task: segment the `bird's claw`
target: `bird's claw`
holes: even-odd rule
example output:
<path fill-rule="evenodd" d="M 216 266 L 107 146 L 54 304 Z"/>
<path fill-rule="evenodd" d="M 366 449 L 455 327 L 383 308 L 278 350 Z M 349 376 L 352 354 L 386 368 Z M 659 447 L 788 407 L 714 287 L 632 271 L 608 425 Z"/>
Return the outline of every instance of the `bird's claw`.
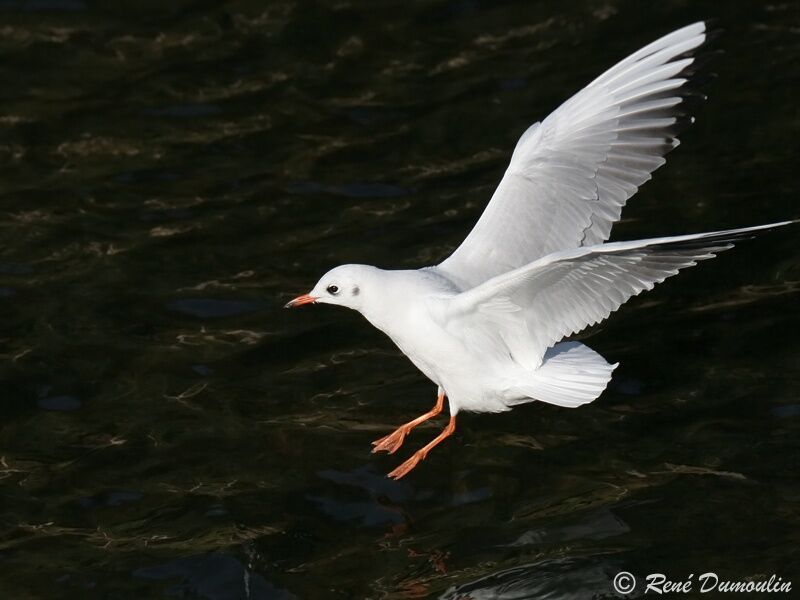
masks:
<path fill-rule="evenodd" d="M 399 428 L 390 434 L 378 440 L 372 442 L 373 446 L 372 453 L 383 451 L 385 451 L 391 454 L 395 453 L 401 446 L 407 434 L 407 433 L 403 428 Z"/>
<path fill-rule="evenodd" d="M 425 458 L 424 454 L 418 451 L 412 455 L 409 459 L 404 462 L 386 476 L 398 480 L 405 476 L 421 462 Z"/>

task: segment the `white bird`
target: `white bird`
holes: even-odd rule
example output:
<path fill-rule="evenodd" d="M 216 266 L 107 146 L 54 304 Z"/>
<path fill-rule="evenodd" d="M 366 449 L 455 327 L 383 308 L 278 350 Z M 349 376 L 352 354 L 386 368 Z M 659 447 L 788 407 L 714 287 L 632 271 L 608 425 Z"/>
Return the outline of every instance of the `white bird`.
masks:
<path fill-rule="evenodd" d="M 788 222 L 714 232 L 604 244 L 625 203 L 665 160 L 662 156 L 679 144 L 675 133 L 684 117 L 685 102 L 693 93 L 687 84 L 696 64 L 695 50 L 707 39 L 706 23 L 698 22 L 667 35 L 625 58 L 563 104 L 542 122 L 533 124 L 519 139 L 505 174 L 480 219 L 462 244 L 441 264 L 416 270 L 384 270 L 368 265 L 342 265 L 326 273 L 310 292 L 287 303 L 288 308 L 310 303 L 334 304 L 359 311 L 370 323 L 388 335 L 417 368 L 439 387 L 435 408 L 373 443 L 374 451 L 396 452 L 412 428 L 440 413 L 447 397 L 451 418 L 444 431 L 388 475 L 400 479 L 424 459 L 430 450 L 454 431 L 458 411 L 499 412 L 536 400 L 572 409 L 593 401 L 603 392 L 616 366 L 582 343 L 561 340 L 603 320 L 633 296 L 756 233 Z"/>

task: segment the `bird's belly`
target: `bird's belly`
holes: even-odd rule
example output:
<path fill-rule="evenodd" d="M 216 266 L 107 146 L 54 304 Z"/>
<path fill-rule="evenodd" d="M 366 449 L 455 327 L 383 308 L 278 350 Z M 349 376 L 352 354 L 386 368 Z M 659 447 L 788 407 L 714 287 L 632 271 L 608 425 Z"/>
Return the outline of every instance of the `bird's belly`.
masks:
<path fill-rule="evenodd" d="M 507 365 L 500 365 L 483 357 L 478 357 L 458 340 L 449 336 L 445 337 L 438 336 L 422 346 L 413 344 L 413 350 L 404 348 L 400 342 L 398 346 L 406 354 L 414 365 L 432 381 L 442 388 L 447 395 L 452 415 L 461 410 L 473 412 L 498 412 L 507 410 L 503 391 L 498 387 L 503 380 Z"/>

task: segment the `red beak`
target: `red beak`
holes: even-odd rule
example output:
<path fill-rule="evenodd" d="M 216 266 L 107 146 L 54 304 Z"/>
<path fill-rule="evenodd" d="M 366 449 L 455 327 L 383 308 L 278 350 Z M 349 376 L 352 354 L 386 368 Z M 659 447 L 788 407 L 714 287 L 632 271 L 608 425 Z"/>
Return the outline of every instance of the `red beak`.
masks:
<path fill-rule="evenodd" d="M 318 298 L 308 294 L 304 294 L 295 298 L 286 304 L 285 304 L 284 308 L 292 308 L 306 304 L 312 303 L 316 302 Z"/>

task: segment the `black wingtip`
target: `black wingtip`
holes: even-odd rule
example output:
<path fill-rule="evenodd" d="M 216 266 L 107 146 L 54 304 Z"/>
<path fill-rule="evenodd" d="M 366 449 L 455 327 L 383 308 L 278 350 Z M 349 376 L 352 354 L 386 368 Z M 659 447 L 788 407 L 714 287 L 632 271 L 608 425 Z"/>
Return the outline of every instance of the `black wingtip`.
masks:
<path fill-rule="evenodd" d="M 708 68 L 725 53 L 722 49 L 712 47 L 713 43 L 721 34 L 723 30 L 712 26 L 716 19 L 707 19 L 702 21 L 706 28 L 706 38 L 701 45 L 684 53 L 674 60 L 692 58 L 692 63 L 682 70 L 679 76 L 685 78 L 687 82 L 676 92 L 681 98 L 681 103 L 674 108 L 672 114 L 676 119 L 675 124 L 668 129 L 669 135 L 675 140 L 690 125 L 694 123 L 701 106 L 709 97 L 705 92 L 708 86 L 717 78 L 717 74 Z"/>
<path fill-rule="evenodd" d="M 662 244 L 657 244 L 649 247 L 661 250 L 690 250 L 720 248 L 724 246 L 729 246 L 742 241 L 753 239 L 759 234 L 772 231 L 785 226 L 800 223 L 800 220 L 789 220 L 785 221 L 750 227 L 708 233 L 694 239 L 669 242 Z"/>
<path fill-rule="evenodd" d="M 721 19 L 717 17 L 709 17 L 711 18 L 702 19 L 706 29 L 705 33 L 706 37 L 706 44 L 712 43 L 721 37 L 724 32 L 724 28 L 720 25 Z"/>

